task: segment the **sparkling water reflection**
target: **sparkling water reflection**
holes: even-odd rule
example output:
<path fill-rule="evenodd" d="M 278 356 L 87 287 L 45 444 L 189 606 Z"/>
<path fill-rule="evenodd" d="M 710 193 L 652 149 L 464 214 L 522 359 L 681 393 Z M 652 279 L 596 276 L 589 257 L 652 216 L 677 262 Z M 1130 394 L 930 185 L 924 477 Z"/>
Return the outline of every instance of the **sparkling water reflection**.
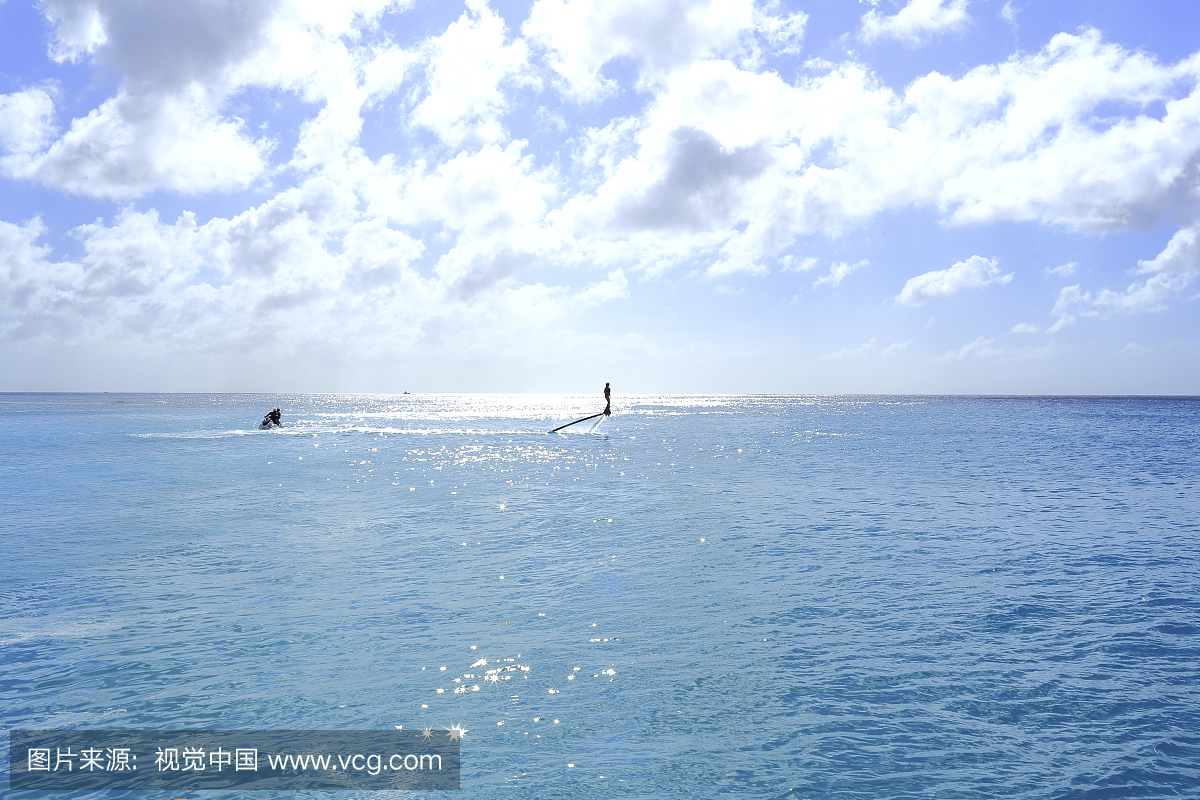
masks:
<path fill-rule="evenodd" d="M 0 512 L 8 558 L 0 568 L 0 694 L 6 727 L 465 728 L 463 797 L 902 797 L 1174 797 L 1200 794 L 1198 542 L 1199 402 L 1181 399 L 656 396 L 616 398 L 614 418 L 548 435 L 548 429 L 598 410 L 598 396 L 457 396 L 3 395 Z M 285 428 L 258 432 L 256 422 L 271 407 L 283 407 Z"/>

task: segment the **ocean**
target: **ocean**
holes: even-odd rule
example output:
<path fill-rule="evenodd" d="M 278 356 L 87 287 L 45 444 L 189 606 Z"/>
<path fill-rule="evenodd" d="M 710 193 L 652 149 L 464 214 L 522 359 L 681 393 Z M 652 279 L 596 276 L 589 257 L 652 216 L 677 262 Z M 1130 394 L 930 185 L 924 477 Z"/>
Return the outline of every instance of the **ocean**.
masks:
<path fill-rule="evenodd" d="M 627 396 L 615 389 L 613 418 L 547 431 L 604 407 L 597 395 L 280 395 L 0 394 L 0 536 L 0 720 L 4 729 L 461 730 L 461 789 L 410 796 L 478 798 L 1200 798 L 1200 401 L 1194 398 Z M 403 797 L 394 793 L 279 791 L 254 798 Z M 278 405 L 285 428 L 259 432 L 257 422 Z"/>

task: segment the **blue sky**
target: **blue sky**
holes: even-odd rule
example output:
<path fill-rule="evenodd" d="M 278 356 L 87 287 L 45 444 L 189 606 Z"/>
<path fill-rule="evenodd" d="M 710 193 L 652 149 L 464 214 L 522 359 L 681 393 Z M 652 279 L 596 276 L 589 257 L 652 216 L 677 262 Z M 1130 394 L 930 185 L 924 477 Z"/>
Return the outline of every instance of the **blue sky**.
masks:
<path fill-rule="evenodd" d="M 1178 2 L 963 0 L 756 2 L 749 0 L 512 0 L 453 2 L 175 0 L 3 0 L 0 16 L 0 390 L 213 391 L 591 391 L 607 380 L 626 392 L 1200 394 L 1200 5 Z"/>

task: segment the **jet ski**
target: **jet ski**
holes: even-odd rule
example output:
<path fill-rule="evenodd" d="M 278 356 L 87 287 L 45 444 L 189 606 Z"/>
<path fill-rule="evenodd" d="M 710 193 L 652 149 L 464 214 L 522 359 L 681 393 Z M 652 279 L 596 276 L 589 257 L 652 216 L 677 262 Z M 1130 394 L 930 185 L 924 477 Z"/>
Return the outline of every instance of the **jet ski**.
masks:
<path fill-rule="evenodd" d="M 283 427 L 281 420 L 281 410 L 276 408 L 265 416 L 259 426 L 259 430 L 265 430 Z"/>

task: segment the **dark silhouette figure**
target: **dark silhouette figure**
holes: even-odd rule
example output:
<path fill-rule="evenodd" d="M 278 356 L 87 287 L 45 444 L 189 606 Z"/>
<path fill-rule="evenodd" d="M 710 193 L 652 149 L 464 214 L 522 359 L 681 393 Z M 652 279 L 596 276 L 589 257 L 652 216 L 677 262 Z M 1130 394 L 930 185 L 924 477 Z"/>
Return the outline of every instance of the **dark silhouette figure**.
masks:
<path fill-rule="evenodd" d="M 268 413 L 264 418 L 260 426 L 260 427 L 265 428 L 281 426 L 281 409 L 277 408 Z"/>
<path fill-rule="evenodd" d="M 610 384 L 606 382 L 604 390 L 604 395 L 606 402 L 606 406 L 603 413 L 607 416 L 611 415 L 611 393 Z"/>

